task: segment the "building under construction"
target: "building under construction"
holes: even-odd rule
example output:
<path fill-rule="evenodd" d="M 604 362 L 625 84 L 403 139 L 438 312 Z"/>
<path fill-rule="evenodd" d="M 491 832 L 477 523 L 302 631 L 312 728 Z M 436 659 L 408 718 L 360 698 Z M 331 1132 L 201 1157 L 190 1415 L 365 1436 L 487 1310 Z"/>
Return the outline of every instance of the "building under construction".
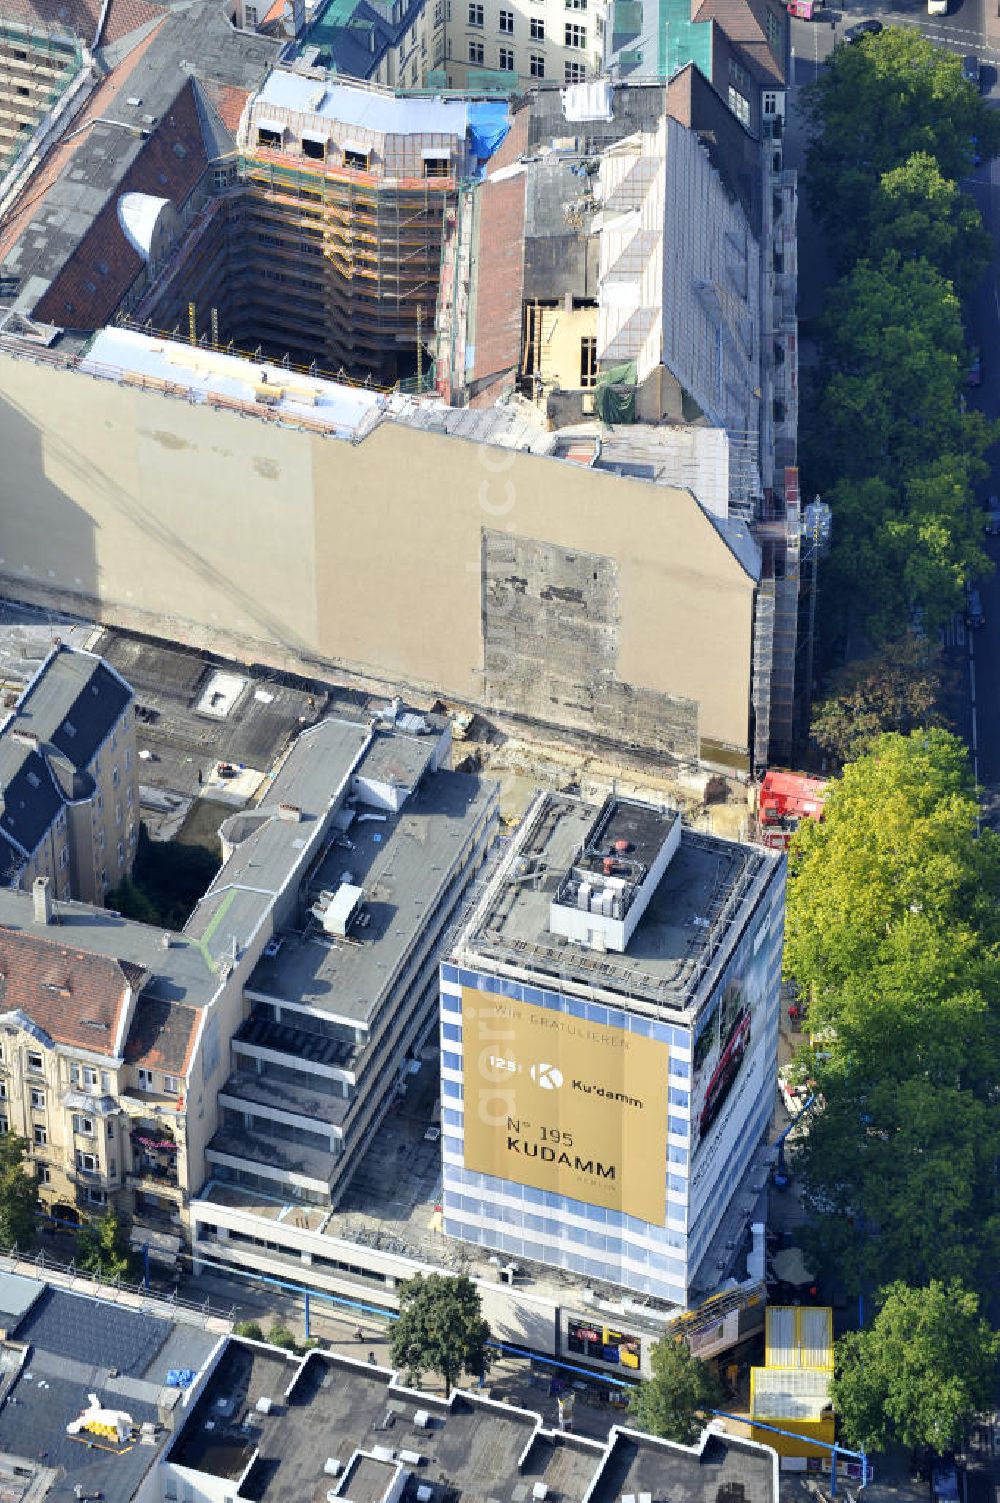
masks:
<path fill-rule="evenodd" d="M 276 69 L 245 105 L 237 136 L 238 157 L 230 182 L 206 204 L 170 273 L 134 313 L 159 327 L 188 327 L 190 305 L 197 332 L 294 361 L 388 384 L 423 374 L 423 349 L 433 333 L 444 221 L 461 183 L 472 180 L 506 130 L 507 104 L 463 99 L 403 97 L 374 85 L 330 82 Z"/>

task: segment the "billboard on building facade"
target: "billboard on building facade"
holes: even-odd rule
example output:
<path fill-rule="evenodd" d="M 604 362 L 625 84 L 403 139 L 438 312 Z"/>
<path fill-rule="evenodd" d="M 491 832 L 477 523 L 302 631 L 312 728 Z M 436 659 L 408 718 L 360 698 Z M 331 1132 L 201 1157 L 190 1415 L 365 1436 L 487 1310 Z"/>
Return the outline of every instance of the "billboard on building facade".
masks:
<path fill-rule="evenodd" d="M 770 1015 L 776 1004 L 778 977 L 766 914 L 743 941 L 723 976 L 712 1002 L 701 1016 L 693 1047 L 690 1138 L 691 1154 L 690 1223 L 695 1221 L 708 1188 L 716 1181 L 718 1165 L 730 1156 L 734 1131 L 745 1127 L 748 1113 L 764 1082 L 769 1054 Z"/>
<path fill-rule="evenodd" d="M 464 1109 L 464 1163 L 469 1169 L 628 1214 L 657 1226 L 665 1220 L 666 1124 L 668 1047 L 665 1043 L 496 994 L 463 987 Z"/>

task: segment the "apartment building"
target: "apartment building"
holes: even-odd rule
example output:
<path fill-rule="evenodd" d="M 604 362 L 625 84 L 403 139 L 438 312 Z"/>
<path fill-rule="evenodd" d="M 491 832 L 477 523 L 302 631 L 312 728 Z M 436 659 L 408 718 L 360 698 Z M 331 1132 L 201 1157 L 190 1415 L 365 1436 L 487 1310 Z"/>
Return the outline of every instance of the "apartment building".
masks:
<path fill-rule="evenodd" d="M 446 0 L 446 56 L 443 68 L 449 87 L 476 89 L 486 83 L 515 92 L 534 86 L 543 79 L 565 84 L 578 84 L 597 76 L 603 68 L 609 7 L 605 0 Z"/>
<path fill-rule="evenodd" d="M 238 334 L 245 330 L 300 359 L 387 382 L 418 373 L 433 327 L 445 217 L 459 181 L 475 176 L 506 128 L 506 105 L 457 99 L 410 99 L 376 87 L 314 79 L 275 69 L 249 103 L 239 130 L 240 170 L 244 187 L 238 210 L 245 271 L 239 308 L 231 305 L 229 324 Z"/>
<path fill-rule="evenodd" d="M 300 71 L 324 70 L 337 77 L 371 81 L 396 89 L 425 87 L 431 72 L 445 61 L 445 0 L 353 0 L 327 0 L 316 7 L 307 24 L 298 28 L 296 39 L 283 50 L 282 61 Z M 246 15 L 253 8 L 240 2 Z"/>
<path fill-rule="evenodd" d="M 27 150 L 46 118 L 78 77 L 84 65 L 84 50 L 80 39 L 59 23 L 51 27 L 38 27 L 7 17 L 0 19 L 0 185 L 20 154 Z"/>
<path fill-rule="evenodd" d="M 683 828 L 680 814 L 611 796 L 600 807 L 566 795 L 538 795 L 441 970 L 442 1117 L 445 1232 L 508 1259 L 552 1266 L 686 1307 L 699 1284 L 714 1288 L 714 1268 L 701 1267 L 770 1122 L 775 1087 L 785 880 L 783 858 Z"/>
<path fill-rule="evenodd" d="M 134 694 L 125 679 L 98 656 L 59 645 L 51 651 L 12 708 L 0 730 L 0 844 L 5 882 L 30 889 L 38 876 L 48 878 L 53 896 L 98 902 L 131 871 L 138 841 L 139 803 Z"/>
<path fill-rule="evenodd" d="M 186 1066 L 193 1038 L 194 1013 L 181 1008 L 171 1020 L 172 1072 L 154 1077 L 148 1062 L 168 1058 L 155 1051 L 149 1013 L 157 1005 L 142 996 L 152 977 L 142 964 L 78 947 L 70 924 L 57 924 L 47 878 L 38 877 L 31 896 L 33 911 L 21 930 L 0 928 L 0 964 L 4 973 L 0 1020 L 0 1130 L 25 1138 L 44 1204 L 69 1219 L 113 1205 L 127 1212 L 142 1210 L 141 1185 L 154 1178 L 158 1188 L 177 1182 L 179 1142 L 172 1123 L 187 1086 Z"/>

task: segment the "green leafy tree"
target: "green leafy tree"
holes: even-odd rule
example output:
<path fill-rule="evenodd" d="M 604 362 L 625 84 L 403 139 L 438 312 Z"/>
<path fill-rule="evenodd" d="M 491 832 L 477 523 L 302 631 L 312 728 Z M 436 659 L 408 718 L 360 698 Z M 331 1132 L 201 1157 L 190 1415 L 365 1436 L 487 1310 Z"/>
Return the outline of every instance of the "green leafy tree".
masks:
<path fill-rule="evenodd" d="M 934 155 L 922 150 L 880 176 L 871 198 L 866 224 L 859 226 L 858 249 L 875 265 L 894 252 L 906 259 L 924 259 L 952 284 L 961 298 L 973 292 L 992 260 L 992 243 L 973 198 L 942 172 Z"/>
<path fill-rule="evenodd" d="M 721 1386 L 709 1368 L 691 1353 L 686 1340 L 667 1336 L 656 1343 L 651 1350 L 651 1377 L 633 1391 L 630 1401 L 630 1412 L 638 1428 L 658 1436 L 684 1444 L 692 1444 L 698 1437 L 712 1409 L 721 1407 L 724 1395 Z"/>
<path fill-rule="evenodd" d="M 881 1450 L 894 1441 L 912 1448 L 929 1447 L 939 1454 L 961 1445 L 975 1415 L 992 1401 L 1000 1339 L 980 1315 L 978 1297 L 958 1283 L 931 1282 L 927 1287 L 911 1288 L 897 1281 L 883 1291 L 879 1312 L 870 1330 L 848 1334 L 838 1342 L 832 1396 L 843 1436 L 854 1446 Z"/>
<path fill-rule="evenodd" d="M 280 1322 L 275 1322 L 271 1327 L 266 1338 L 271 1344 L 292 1351 L 299 1351 L 299 1346 L 292 1329 Z"/>
<path fill-rule="evenodd" d="M 26 1139 L 4 1134 L 0 1139 L 0 1244 L 6 1249 L 16 1245 L 19 1249 L 30 1247 L 35 1240 L 38 1205 L 38 1180 L 31 1168 L 27 1155 L 28 1145 Z"/>
<path fill-rule="evenodd" d="M 914 729 L 942 723 L 938 705 L 944 683 L 944 667 L 941 651 L 913 631 L 904 631 L 867 656 L 858 659 L 833 674 L 828 683 L 826 697 L 813 709 L 810 730 L 813 741 L 840 765 L 864 751 L 882 733 L 893 731 L 905 734 Z"/>
<path fill-rule="evenodd" d="M 252 1319 L 235 1322 L 233 1329 L 236 1336 L 263 1342 L 265 1338 L 262 1327 L 258 1321 Z"/>
<path fill-rule="evenodd" d="M 115 887 L 107 891 L 104 901 L 105 907 L 119 913 L 125 917 L 149 924 L 157 924 L 162 922 L 160 913 L 145 892 L 130 878 L 126 877 Z"/>
<path fill-rule="evenodd" d="M 110 1208 L 100 1218 L 83 1223 L 77 1235 L 76 1261 L 84 1269 L 108 1281 L 128 1278 L 132 1270 L 132 1259 L 129 1247 L 128 1227 L 114 1208 Z"/>
<path fill-rule="evenodd" d="M 446 1276 L 433 1274 L 428 1276 L 418 1275 L 400 1285 L 400 1314 L 392 1329 L 391 1356 L 393 1363 L 408 1374 L 410 1381 L 419 1383 L 425 1371 L 435 1372 L 443 1378 L 447 1394 L 462 1373 L 477 1377 L 487 1372 L 492 1360 L 489 1325 L 483 1317 L 480 1296 L 468 1275 Z"/>
<path fill-rule="evenodd" d="M 976 840 L 977 805 L 967 751 L 959 739 L 938 727 L 904 736 L 890 733 L 878 739 L 866 755 L 847 765 L 828 793 L 823 824 L 803 823 L 792 842 L 787 908 L 785 968 L 821 1011 L 825 995 L 849 978 L 860 976 L 877 961 L 888 939 L 923 914 L 938 928 L 995 925 L 995 893 L 999 878 L 996 840 L 987 834 Z"/>
<path fill-rule="evenodd" d="M 842 270 L 866 253 L 872 195 L 879 190 L 884 176 L 921 153 L 933 158 L 943 178 L 958 182 L 972 169 L 975 137 L 984 156 L 993 156 L 1000 145 L 1000 121 L 985 105 L 975 88 L 962 78 L 960 58 L 926 40 L 915 30 L 890 28 L 858 45 L 837 47 L 829 64 L 805 93 L 812 138 L 808 153 L 806 186 L 809 198 Z"/>

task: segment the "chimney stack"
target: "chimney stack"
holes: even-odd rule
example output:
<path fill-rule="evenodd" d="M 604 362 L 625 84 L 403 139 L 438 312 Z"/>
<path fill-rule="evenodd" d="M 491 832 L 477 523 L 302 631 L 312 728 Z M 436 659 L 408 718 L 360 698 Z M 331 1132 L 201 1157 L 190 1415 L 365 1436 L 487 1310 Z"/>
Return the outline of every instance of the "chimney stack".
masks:
<path fill-rule="evenodd" d="M 35 877 L 32 888 L 34 922 L 40 925 L 49 925 L 53 922 L 52 902 L 50 888 L 50 879 L 46 876 Z"/>

